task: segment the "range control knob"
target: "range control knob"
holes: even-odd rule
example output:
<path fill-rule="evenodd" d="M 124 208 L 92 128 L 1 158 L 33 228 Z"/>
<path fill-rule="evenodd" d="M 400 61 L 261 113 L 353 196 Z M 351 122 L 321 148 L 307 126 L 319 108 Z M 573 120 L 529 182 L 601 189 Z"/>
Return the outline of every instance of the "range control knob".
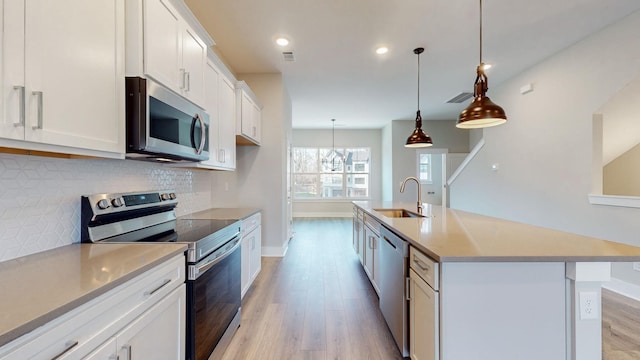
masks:
<path fill-rule="evenodd" d="M 168 193 L 164 193 L 160 195 L 161 199 L 162 200 L 164 201 L 169 200 L 170 196 Z"/>
<path fill-rule="evenodd" d="M 170 193 L 169 196 L 171 200 L 177 199 L 176 198 L 176 194 L 174 193 Z"/>
<path fill-rule="evenodd" d="M 98 201 L 97 206 L 98 208 L 103 210 L 109 208 L 110 206 L 110 204 L 108 200 L 106 199 L 102 199 Z"/>
<path fill-rule="evenodd" d="M 117 198 L 112 199 L 111 204 L 116 208 L 120 207 L 124 205 L 123 199 L 119 197 Z"/>

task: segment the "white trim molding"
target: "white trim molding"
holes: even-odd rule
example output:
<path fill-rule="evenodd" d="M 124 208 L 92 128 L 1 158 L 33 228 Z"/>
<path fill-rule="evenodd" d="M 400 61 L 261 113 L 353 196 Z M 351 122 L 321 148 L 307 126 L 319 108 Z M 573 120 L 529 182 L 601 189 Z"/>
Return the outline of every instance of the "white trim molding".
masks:
<path fill-rule="evenodd" d="M 612 277 L 609 281 L 602 283 L 602 287 L 609 290 L 638 301 L 640 301 L 640 285 L 629 283 Z"/>
<path fill-rule="evenodd" d="M 294 212 L 293 217 L 296 218 L 352 218 L 353 216 L 352 212 L 350 211 L 348 212 Z"/>
<path fill-rule="evenodd" d="M 611 195 L 593 194 L 589 194 L 588 197 L 590 204 L 595 205 L 615 206 L 619 207 L 640 208 L 640 197 L 634 196 Z"/>
<path fill-rule="evenodd" d="M 470 152 L 465 159 L 451 176 L 447 181 L 447 186 L 451 186 L 451 185 L 465 168 L 477 154 L 480 150 L 485 144 L 484 136 L 478 142 Z"/>

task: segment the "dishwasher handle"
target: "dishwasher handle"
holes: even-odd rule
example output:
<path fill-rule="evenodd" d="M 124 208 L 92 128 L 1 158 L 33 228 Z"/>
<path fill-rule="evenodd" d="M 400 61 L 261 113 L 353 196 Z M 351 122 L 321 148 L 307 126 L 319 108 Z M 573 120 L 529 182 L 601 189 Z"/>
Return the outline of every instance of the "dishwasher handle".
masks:
<path fill-rule="evenodd" d="M 391 246 L 395 249 L 397 249 L 397 246 L 390 241 L 386 236 L 384 236 L 384 240 Z"/>

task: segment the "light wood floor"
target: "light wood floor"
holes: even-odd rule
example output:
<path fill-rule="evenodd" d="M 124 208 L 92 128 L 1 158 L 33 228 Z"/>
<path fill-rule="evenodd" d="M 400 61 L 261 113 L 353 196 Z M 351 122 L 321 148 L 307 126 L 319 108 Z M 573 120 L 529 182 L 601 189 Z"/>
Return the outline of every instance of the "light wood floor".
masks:
<path fill-rule="evenodd" d="M 631 299 L 610 291 L 603 289 L 602 311 L 603 325 L 602 331 L 603 339 L 603 360 L 619 360 L 640 359 L 640 302 Z"/>
<path fill-rule="evenodd" d="M 347 359 L 351 360 L 366 359 L 392 360 L 401 358 L 378 307 L 378 300 L 351 246 L 351 219 L 310 219 L 294 221 L 295 235 L 284 258 L 263 258 L 261 273 L 243 300 L 241 325 L 224 355 L 224 359 L 266 359 Z"/>
<path fill-rule="evenodd" d="M 242 324 L 224 355 L 224 360 L 313 359 L 345 359 L 354 360 L 369 359 L 392 360 L 401 358 L 379 310 L 376 295 L 351 247 L 352 225 L 351 219 L 301 219 L 294 222 L 295 235 L 284 258 L 262 258 L 262 271 L 245 297 L 242 306 Z M 640 359 L 640 303 L 603 289 L 603 360 L 621 360 Z"/>

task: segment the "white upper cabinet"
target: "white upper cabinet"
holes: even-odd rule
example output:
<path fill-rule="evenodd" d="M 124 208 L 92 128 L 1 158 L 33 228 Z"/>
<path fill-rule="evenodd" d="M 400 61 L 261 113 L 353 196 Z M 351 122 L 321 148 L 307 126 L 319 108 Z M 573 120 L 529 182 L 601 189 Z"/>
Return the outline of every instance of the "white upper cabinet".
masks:
<path fill-rule="evenodd" d="M 236 128 L 236 133 L 237 137 L 236 141 L 238 145 L 260 145 L 261 139 L 261 107 L 254 94 L 244 81 L 239 81 L 236 86 L 237 110 L 236 119 L 237 117 Z"/>
<path fill-rule="evenodd" d="M 210 156 L 209 160 L 191 164 L 178 164 L 182 167 L 193 167 L 220 170 L 235 170 L 236 166 L 235 132 L 236 120 L 235 116 L 236 112 L 235 83 L 236 81 L 220 61 L 211 53 L 206 64 L 204 74 L 205 96 L 204 107 L 210 118 L 209 135 L 209 146 Z"/>
<path fill-rule="evenodd" d="M 236 169 L 236 140 L 235 135 L 236 109 L 235 104 L 236 102 L 234 81 L 221 74 L 218 81 L 219 91 L 219 127 L 218 148 L 222 151 L 219 156 L 223 166 L 229 169 Z"/>
<path fill-rule="evenodd" d="M 179 93 L 182 80 L 178 70 L 182 68 L 181 51 L 181 19 L 178 13 L 168 1 L 164 0 L 144 0 L 144 39 L 143 43 L 144 59 L 144 73 L 149 75 L 159 82 L 174 89 Z"/>
<path fill-rule="evenodd" d="M 0 121 L 0 146 L 41 151 L 122 158 L 125 150 L 124 107 L 124 47 L 124 0 L 64 0 L 58 1 L 36 0 L 4 1 L 2 12 L 3 39 L 2 44 L 2 111 Z"/>
<path fill-rule="evenodd" d="M 204 30 L 195 31 L 202 28 L 183 2 L 166 0 L 127 0 L 127 76 L 148 76 L 187 98 L 201 107 L 205 107 L 205 93 L 204 76 L 207 53 L 207 48 L 214 43 Z"/>

